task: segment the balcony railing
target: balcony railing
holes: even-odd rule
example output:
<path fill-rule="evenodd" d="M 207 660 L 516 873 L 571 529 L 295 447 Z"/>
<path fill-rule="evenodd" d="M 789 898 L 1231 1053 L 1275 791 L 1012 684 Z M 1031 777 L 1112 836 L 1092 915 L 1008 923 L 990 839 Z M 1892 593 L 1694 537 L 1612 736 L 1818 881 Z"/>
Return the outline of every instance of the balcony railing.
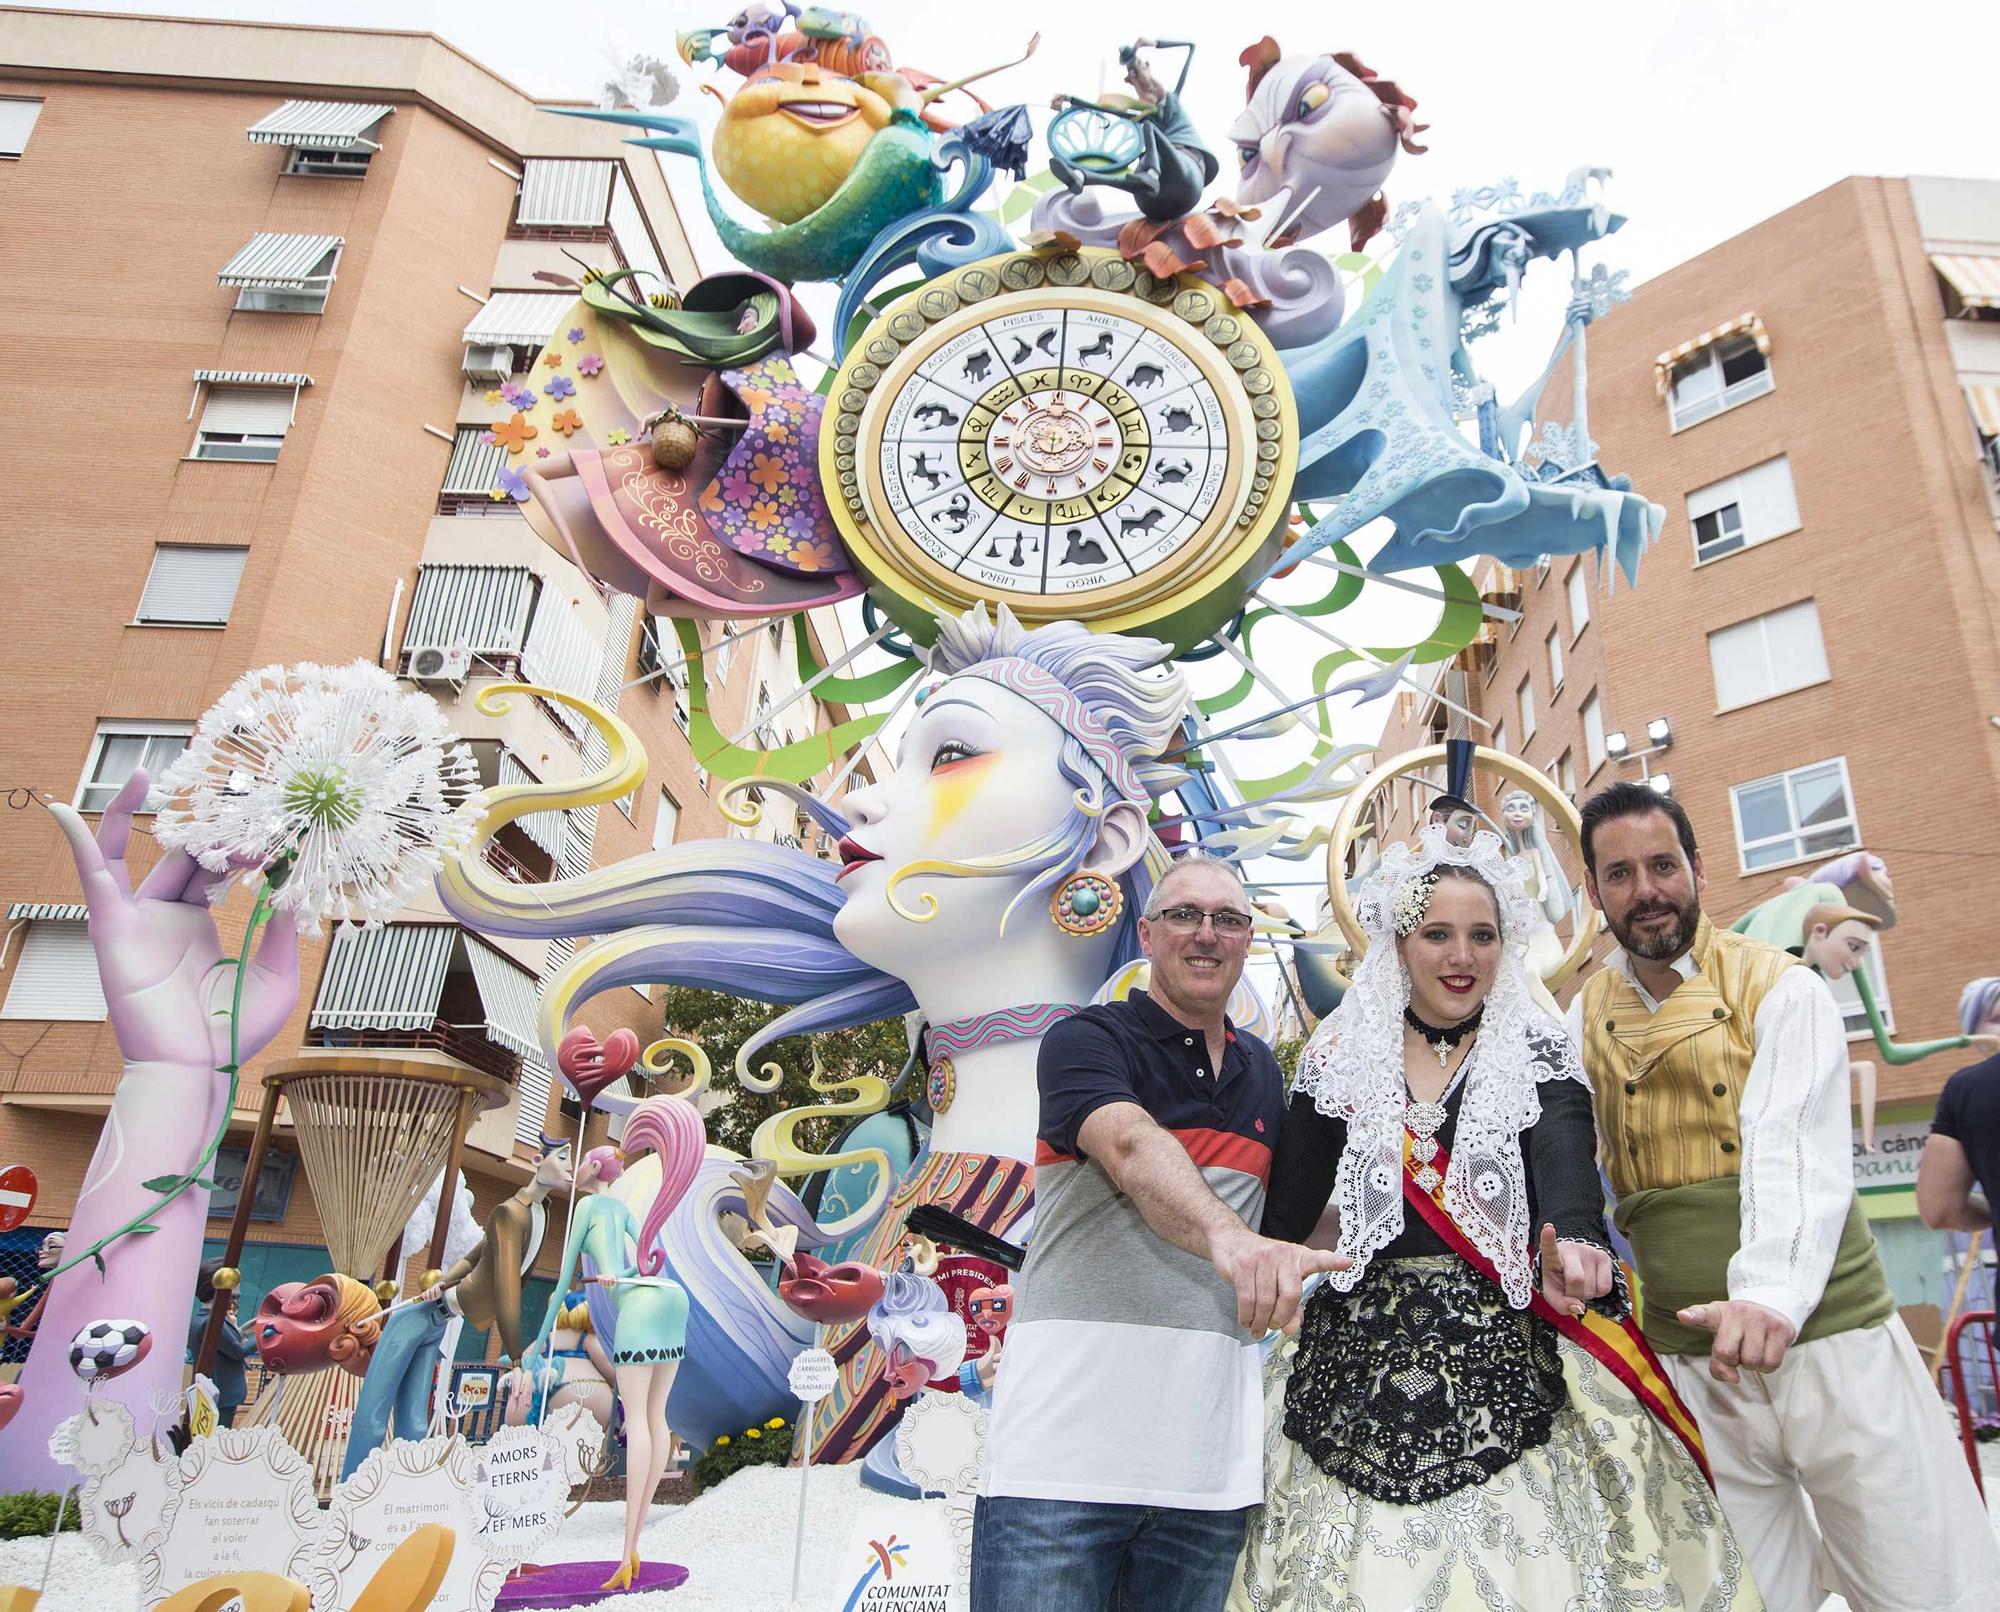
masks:
<path fill-rule="evenodd" d="M 519 518 L 521 507 L 510 498 L 495 499 L 488 493 L 441 492 L 436 512 L 441 516 L 465 517 L 506 516 Z"/>
<path fill-rule="evenodd" d="M 332 1050 L 380 1051 L 421 1050 L 440 1052 L 463 1064 L 511 1083 L 518 1079 L 521 1062 L 519 1055 L 487 1040 L 481 1032 L 484 1026 L 464 1026 L 438 1021 L 425 1030 L 393 1030 L 370 1028 L 309 1027 L 305 1045 Z"/>
<path fill-rule="evenodd" d="M 549 876 L 536 872 L 496 840 L 489 839 L 484 846 L 484 857 L 488 864 L 510 881 L 518 884 L 531 885 L 547 882 Z"/>

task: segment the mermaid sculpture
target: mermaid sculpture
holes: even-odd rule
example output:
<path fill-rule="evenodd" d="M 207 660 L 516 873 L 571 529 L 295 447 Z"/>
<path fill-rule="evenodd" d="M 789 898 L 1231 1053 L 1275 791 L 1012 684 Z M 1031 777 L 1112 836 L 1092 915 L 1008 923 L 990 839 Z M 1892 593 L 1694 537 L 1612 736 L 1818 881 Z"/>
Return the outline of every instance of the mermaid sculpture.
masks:
<path fill-rule="evenodd" d="M 526 936 L 596 935 L 544 989 L 541 1036 L 554 1049 L 575 1005 L 616 983 L 675 982 L 724 990 L 790 1006 L 739 1054 L 738 1079 L 769 1089 L 754 1067 L 761 1049 L 786 1036 L 870 1022 L 920 1006 L 928 1019 L 934 1125 L 927 1144 L 850 1256 L 884 1269 L 896 1263 L 905 1212 L 921 1203 L 940 1203 L 980 1228 L 1003 1236 L 1028 1210 L 1037 1106 L 1035 1063 L 1040 1036 L 1137 959 L 1136 916 L 1166 853 L 1147 825 L 1150 803 L 1183 775 L 1162 759 L 1179 741 L 1188 695 L 1162 644 L 1059 623 L 1026 632 L 1003 607 L 995 620 L 978 608 L 941 626 L 928 658 L 930 677 L 889 779 L 848 794 L 841 809 L 779 784 L 841 845 L 838 867 L 791 848 L 738 838 L 680 845 L 575 879 L 523 888 L 493 874 L 476 849 L 447 866 L 439 887 L 447 908 L 475 929 Z M 699 1201 L 667 1227 L 669 1261 L 696 1301 L 696 1319 L 770 1384 L 772 1410 L 782 1408 L 784 1366 L 810 1334 L 725 1240 L 713 1213 L 743 1200 L 704 1172 Z M 829 1460 L 853 1459 L 891 1426 L 897 1410 L 863 1325 L 831 1325 L 823 1338 L 840 1364 L 840 1382 L 818 1409 L 815 1445 Z M 528 811 L 618 797 L 644 774 L 633 735 L 620 721 L 588 711 L 612 752 L 608 765 L 579 783 L 495 789 L 484 833 Z M 859 1227 L 818 1228 L 781 1186 L 769 1211 L 803 1227 L 800 1246 L 816 1246 Z M 827 1160 L 760 1145 L 793 1177 L 824 1167 Z M 693 1402 L 674 1423 L 694 1436 Z"/>
<path fill-rule="evenodd" d="M 707 1145 L 701 1121 L 693 1105 L 674 1095 L 642 1100 L 627 1117 L 624 1153 L 657 1152 L 661 1179 L 642 1218 L 617 1197 L 597 1189 L 581 1199 L 574 1214 L 559 1274 L 538 1336 L 523 1362 L 531 1377 L 537 1374 L 573 1277 L 579 1274 L 614 1295 L 615 1322 L 608 1336 L 618 1396 L 625 1408 L 627 1454 L 624 1547 L 620 1567 L 604 1589 L 629 1589 L 638 1568 L 637 1541 L 650 1504 L 673 1450 L 667 1415 L 668 1394 L 685 1351 L 689 1305 L 686 1290 L 664 1273 L 665 1257 L 658 1240 L 662 1227 L 693 1181 Z M 595 1148 L 578 1169 L 578 1189 L 609 1186 L 623 1170 L 618 1150 Z"/>

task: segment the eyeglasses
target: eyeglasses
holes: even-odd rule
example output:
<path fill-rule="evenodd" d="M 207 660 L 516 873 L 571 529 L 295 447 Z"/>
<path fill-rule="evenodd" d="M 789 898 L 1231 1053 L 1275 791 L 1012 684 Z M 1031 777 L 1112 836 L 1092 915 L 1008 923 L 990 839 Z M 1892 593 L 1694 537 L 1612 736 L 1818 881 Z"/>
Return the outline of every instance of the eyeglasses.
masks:
<path fill-rule="evenodd" d="M 1209 911 L 1189 903 L 1166 908 L 1151 916 L 1150 921 L 1163 924 L 1173 933 L 1191 935 L 1199 933 L 1204 920 L 1210 921 L 1219 937 L 1237 939 L 1248 937 L 1254 922 L 1249 913 L 1233 909 Z"/>

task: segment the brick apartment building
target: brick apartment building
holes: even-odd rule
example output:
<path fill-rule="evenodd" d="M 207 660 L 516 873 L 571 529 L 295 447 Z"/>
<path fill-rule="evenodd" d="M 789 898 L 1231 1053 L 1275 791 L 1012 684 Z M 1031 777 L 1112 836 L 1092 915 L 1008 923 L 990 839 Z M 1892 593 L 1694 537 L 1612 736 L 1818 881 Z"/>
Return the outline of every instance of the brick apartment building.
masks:
<path fill-rule="evenodd" d="M 0 447 L 0 539 L 13 600 L 0 665 L 10 699 L 0 774 L 16 810 L 0 818 L 0 1162 L 34 1168 L 42 1193 L 27 1227 L 0 1236 L 0 1268 L 20 1274 L 45 1229 L 64 1226 L 122 1066 L 98 988 L 68 848 L 37 799 L 73 802 L 89 821 L 141 761 L 157 773 L 235 676 L 273 661 L 377 661 L 432 692 L 478 754 L 485 783 L 577 777 L 589 764 L 581 737 L 531 701 L 496 719 L 473 709 L 480 687 L 516 672 L 617 706 L 652 758 L 647 782 L 614 809 L 544 814 L 503 830 L 490 857 L 509 876 L 535 880 L 730 831 L 688 746 L 686 677 L 671 635 L 622 595 L 607 602 L 507 504 L 494 503 L 489 388 L 532 361 L 571 299 L 534 276 L 627 265 L 684 286 L 697 272 L 657 166 L 607 126 L 559 117 L 433 35 L 176 20 L 0 7 L 0 332 L 31 360 L 7 389 L 19 425 Z M 500 1101 L 472 1122 L 464 1167 L 476 1205 L 489 1209 L 527 1177 L 538 1132 L 563 1127 L 534 1035 L 536 984 L 568 955 L 568 943 L 486 941 L 452 926 L 432 897 L 380 931 L 307 941 L 293 1020 L 246 1073 L 221 1177 L 240 1176 L 264 1072 L 306 1060 L 406 1059 L 483 1072 Z M 245 1317 L 271 1285 L 328 1269 L 319 1214 L 283 1113 L 243 1259 Z M 796 688 L 791 622 L 708 634 L 718 724 L 733 736 Z M 645 992 L 621 987 L 587 1007 L 592 1027 L 659 1034 L 660 1014 Z M 779 743 L 845 716 L 805 699 L 763 724 Z M 239 940 L 249 903 L 240 892 L 220 915 L 226 947 Z M 830 611 L 807 627 L 823 659 L 842 648 Z M 132 854 L 135 882 L 158 855 L 140 816 Z M 210 1232 L 221 1239 L 235 1195 L 213 1204 Z M 556 1228 L 542 1250 L 551 1273 L 562 1243 Z"/>
<path fill-rule="evenodd" d="M 1956 1034 L 1956 1001 L 1967 978 L 2000 972 L 2000 449 L 2000 183 L 1851 177 L 1648 282 L 1589 332 L 1589 422 L 1600 460 L 1668 510 L 1636 589 L 1602 590 L 1593 559 L 1559 558 L 1519 573 L 1486 564 L 1475 577 L 1490 602 L 1520 611 L 1519 622 L 1493 621 L 1443 675 L 1446 688 L 1494 726 L 1474 734 L 1545 771 L 1577 801 L 1617 778 L 1661 777 L 1690 813 L 1705 854 L 1708 912 L 1725 925 L 1811 868 L 1859 846 L 1883 856 L 1894 879 L 1900 924 L 1880 936 L 1870 974 L 1899 1042 Z M 1876 1153 L 1856 1156 L 1857 1177 L 1902 1303 L 1949 1304 L 1943 1240 L 1914 1218 L 1915 1167 L 1940 1086 L 1974 1055 L 1960 1051 L 1881 1070 Z M 1383 758 L 1444 736 L 1449 714 L 1408 695 L 1397 702 L 1380 743 Z M 1406 836 L 1422 792 L 1399 782 L 1379 805 L 1385 842 Z M 1494 779 L 1481 777 L 1479 803 L 1497 817 Z M 1568 400 L 1568 377 L 1556 376 L 1546 395 Z M 1874 1055 L 1863 1027 L 1853 1056 Z M 1849 985 L 1850 1030 L 1863 1023 Z"/>

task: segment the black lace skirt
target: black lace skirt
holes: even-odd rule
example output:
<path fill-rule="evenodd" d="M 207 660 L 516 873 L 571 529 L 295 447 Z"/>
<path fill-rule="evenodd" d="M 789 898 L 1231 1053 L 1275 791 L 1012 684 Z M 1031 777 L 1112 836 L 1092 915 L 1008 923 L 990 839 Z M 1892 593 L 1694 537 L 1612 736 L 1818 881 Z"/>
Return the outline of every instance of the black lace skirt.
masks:
<path fill-rule="evenodd" d="M 1321 1283 L 1305 1308 L 1292 1374 L 1285 1390 L 1284 1431 L 1323 1471 L 1375 1499 L 1406 1505 L 1421 1504 L 1483 1482 L 1550 1438 L 1552 1418 L 1567 1399 L 1557 1333 L 1544 1320 L 1509 1307 L 1500 1291 L 1453 1254 L 1373 1261 L 1352 1293 Z"/>

